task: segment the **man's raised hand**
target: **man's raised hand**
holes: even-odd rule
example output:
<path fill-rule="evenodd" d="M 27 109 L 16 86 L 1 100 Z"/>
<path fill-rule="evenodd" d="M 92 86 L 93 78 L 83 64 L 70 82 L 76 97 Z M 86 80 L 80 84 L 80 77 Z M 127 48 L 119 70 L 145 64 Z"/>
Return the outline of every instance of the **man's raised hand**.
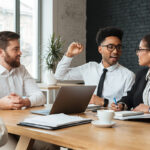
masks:
<path fill-rule="evenodd" d="M 72 57 L 79 54 L 83 51 L 83 45 L 77 42 L 72 42 L 69 46 L 67 51 L 66 54 L 67 57 Z"/>

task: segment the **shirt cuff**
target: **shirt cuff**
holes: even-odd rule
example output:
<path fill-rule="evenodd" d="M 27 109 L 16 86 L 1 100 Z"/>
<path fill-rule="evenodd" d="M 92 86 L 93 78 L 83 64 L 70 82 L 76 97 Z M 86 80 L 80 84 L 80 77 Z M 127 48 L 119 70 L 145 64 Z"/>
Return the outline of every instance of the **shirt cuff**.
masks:
<path fill-rule="evenodd" d="M 71 61 L 72 61 L 73 57 L 67 57 L 65 54 L 62 59 L 64 61 L 68 61 L 66 62 Z"/>
<path fill-rule="evenodd" d="M 36 106 L 40 106 L 45 104 L 46 102 L 46 101 L 45 97 L 41 95 L 37 96 L 33 95 L 33 96 L 28 97 L 30 101 L 31 105 L 31 107 Z"/>
<path fill-rule="evenodd" d="M 31 105 L 30 107 L 36 106 L 36 101 L 35 101 L 33 96 L 29 97 L 29 98 Z"/>

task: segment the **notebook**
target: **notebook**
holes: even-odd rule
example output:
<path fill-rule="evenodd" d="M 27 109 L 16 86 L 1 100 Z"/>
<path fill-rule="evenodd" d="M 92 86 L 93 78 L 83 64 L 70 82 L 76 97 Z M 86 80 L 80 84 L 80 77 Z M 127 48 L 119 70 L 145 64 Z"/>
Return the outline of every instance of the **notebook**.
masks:
<path fill-rule="evenodd" d="M 144 112 L 130 111 L 118 111 L 120 112 L 115 112 L 115 116 L 118 117 L 125 117 L 129 116 L 142 115 L 144 114 Z"/>
<path fill-rule="evenodd" d="M 132 115 L 130 114 L 128 114 L 128 112 L 125 113 L 129 115 L 127 117 L 127 115 L 125 116 L 124 117 L 120 111 L 121 114 L 120 115 L 116 115 L 116 111 L 115 114 L 114 119 L 123 120 L 150 120 L 150 114 L 145 114 L 142 112 L 136 112 L 136 114 L 134 114 L 135 113 L 131 111 L 129 112 L 133 114 Z M 118 112 L 117 112 L 118 114 L 120 113 Z"/>
<path fill-rule="evenodd" d="M 96 86 L 63 86 L 65 87 L 61 87 L 56 98 L 54 103 L 51 109 L 47 110 L 41 110 L 32 111 L 30 112 L 43 115 L 54 114 L 63 113 L 68 114 L 81 113 L 85 111 L 88 105 L 96 87 Z"/>
<path fill-rule="evenodd" d="M 44 116 L 36 116 L 31 118 L 27 118 L 23 120 L 23 121 L 18 124 L 18 125 L 34 127 L 38 128 L 47 129 L 52 129 L 52 130 L 64 128 L 77 125 L 82 124 L 88 123 L 92 121 L 92 119 L 80 117 L 81 116 L 71 116 L 61 113 L 59 114 L 55 114 Z"/>

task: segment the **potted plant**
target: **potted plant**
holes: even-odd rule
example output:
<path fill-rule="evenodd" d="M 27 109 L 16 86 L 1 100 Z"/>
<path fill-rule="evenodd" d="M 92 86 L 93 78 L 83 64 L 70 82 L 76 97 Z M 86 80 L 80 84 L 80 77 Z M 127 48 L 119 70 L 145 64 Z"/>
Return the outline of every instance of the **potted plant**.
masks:
<path fill-rule="evenodd" d="M 54 33 L 53 33 L 49 40 L 48 39 L 48 44 L 47 49 L 44 54 L 44 57 L 43 58 L 46 69 L 46 78 L 45 82 L 50 85 L 52 85 L 56 84 L 57 81 L 56 80 L 54 76 L 55 71 L 58 63 L 61 58 L 62 58 L 63 54 L 62 50 L 64 45 L 64 42 L 60 36 L 56 37 Z"/>

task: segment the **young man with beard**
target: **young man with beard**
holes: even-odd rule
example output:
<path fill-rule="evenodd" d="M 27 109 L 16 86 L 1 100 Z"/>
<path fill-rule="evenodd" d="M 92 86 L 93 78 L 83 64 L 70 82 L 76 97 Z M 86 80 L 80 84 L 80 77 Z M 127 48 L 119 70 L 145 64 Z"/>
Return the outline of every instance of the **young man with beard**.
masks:
<path fill-rule="evenodd" d="M 22 108 L 23 107 L 27 107 L 38 106 L 43 105 L 46 101 L 44 96 L 40 89 L 37 86 L 34 79 L 33 79 L 23 65 L 20 64 L 20 58 L 22 53 L 20 49 L 19 38 L 21 37 L 16 33 L 8 31 L 2 31 L 4 32 L 0 32 L 0 109 L 6 110 L 17 110 Z M 59 147 L 55 147 L 55 146 L 50 144 L 38 141 L 35 141 L 33 148 L 34 150 L 45 149 L 54 149 L 58 148 L 59 150 Z M 8 140 L 8 144 L 1 148 L 3 150 L 8 150 L 15 149 L 16 143 L 17 143 L 16 136 L 12 135 L 9 134 Z M 27 97 L 25 98 L 22 97 Z"/>
<path fill-rule="evenodd" d="M 34 79 L 33 79 L 23 65 L 20 64 L 20 59 L 22 52 L 20 51 L 19 36 L 19 35 L 13 32 L 5 31 L 4 32 L 0 32 L 0 86 L 0 109 L 20 109 L 23 107 L 39 106 L 44 104 L 45 103 L 45 99 L 42 93 L 38 87 L 37 86 Z M 27 98 L 23 98 L 24 95 Z"/>
<path fill-rule="evenodd" d="M 129 70 L 118 63 L 118 60 L 122 52 L 122 41 L 123 31 L 119 29 L 111 27 L 107 27 L 107 28 L 100 29 L 97 34 L 96 40 L 97 42 L 98 48 L 98 52 L 101 54 L 102 58 L 101 62 L 99 64 L 96 62 L 90 62 L 77 67 L 71 68 L 70 67 L 71 62 L 74 56 L 78 55 L 79 54 L 83 51 L 83 47 L 81 43 L 74 42 L 70 44 L 67 51 L 65 55 L 59 63 L 56 70 L 55 77 L 60 80 L 84 80 L 85 85 L 96 85 L 97 87 L 93 95 L 90 103 L 99 104 L 97 105 L 106 106 L 112 103 L 114 97 L 118 100 L 123 96 L 127 95 L 127 93 L 131 88 L 134 82 L 135 78 L 135 77 L 134 73 Z M 105 78 L 104 80 L 103 87 L 100 87 L 100 77 L 103 75 L 101 74 L 105 74 Z"/>

